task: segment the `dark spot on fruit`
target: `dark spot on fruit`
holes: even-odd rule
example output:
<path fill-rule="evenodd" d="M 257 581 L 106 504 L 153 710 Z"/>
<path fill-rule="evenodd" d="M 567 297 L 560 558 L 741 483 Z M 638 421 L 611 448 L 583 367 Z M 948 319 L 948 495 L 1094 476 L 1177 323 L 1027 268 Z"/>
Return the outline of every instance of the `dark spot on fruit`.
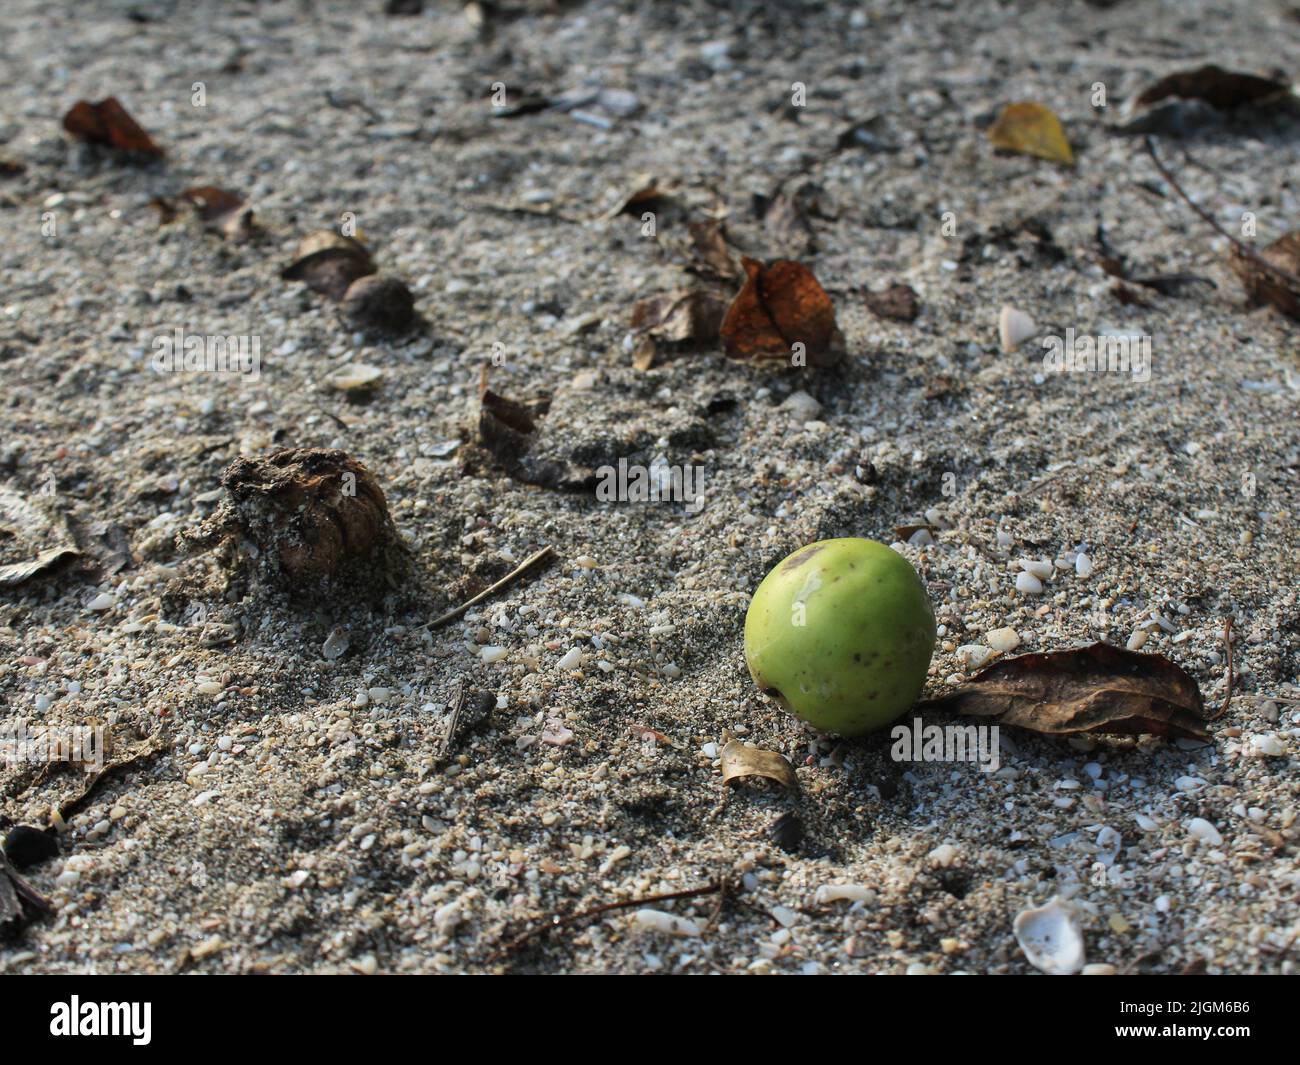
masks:
<path fill-rule="evenodd" d="M 822 546 L 812 546 L 802 550 L 789 558 L 781 567 L 783 572 L 790 571 L 796 569 L 822 550 Z"/>
<path fill-rule="evenodd" d="M 862 657 L 860 653 L 854 653 L 853 657 L 855 662 L 862 662 Z"/>

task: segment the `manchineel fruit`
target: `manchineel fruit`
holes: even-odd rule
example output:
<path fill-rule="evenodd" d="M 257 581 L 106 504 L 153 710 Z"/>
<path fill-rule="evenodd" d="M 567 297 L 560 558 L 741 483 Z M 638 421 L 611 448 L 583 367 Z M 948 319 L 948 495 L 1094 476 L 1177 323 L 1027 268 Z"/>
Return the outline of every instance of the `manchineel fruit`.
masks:
<path fill-rule="evenodd" d="M 936 638 L 936 623 L 927 590 L 908 560 L 886 545 L 864 538 L 840 538 L 815 542 L 789 555 L 764 578 L 750 602 L 744 625 L 745 656 L 751 676 L 762 691 L 780 702 L 788 711 L 818 729 L 850 738 L 887 725 L 912 707 L 924 685 Z"/>

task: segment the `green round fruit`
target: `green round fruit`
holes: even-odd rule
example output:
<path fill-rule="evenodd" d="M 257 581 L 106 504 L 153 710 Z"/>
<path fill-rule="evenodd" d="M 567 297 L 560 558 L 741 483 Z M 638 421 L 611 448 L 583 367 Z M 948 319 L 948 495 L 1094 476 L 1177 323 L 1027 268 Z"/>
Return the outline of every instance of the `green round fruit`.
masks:
<path fill-rule="evenodd" d="M 755 683 L 792 713 L 820 730 L 852 737 L 885 726 L 912 708 L 923 686 L 937 637 L 933 610 L 924 585 L 908 560 L 884 544 L 861 538 L 842 538 L 816 542 L 788 556 L 765 577 L 752 599 L 745 618 L 744 642 L 747 664 Z"/>

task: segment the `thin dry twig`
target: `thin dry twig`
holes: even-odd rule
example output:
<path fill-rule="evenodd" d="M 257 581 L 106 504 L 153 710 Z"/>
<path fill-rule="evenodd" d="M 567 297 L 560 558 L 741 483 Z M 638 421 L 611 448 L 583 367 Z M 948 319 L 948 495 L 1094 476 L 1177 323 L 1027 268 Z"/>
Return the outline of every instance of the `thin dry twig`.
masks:
<path fill-rule="evenodd" d="M 1216 720 L 1226 713 L 1230 705 L 1233 693 L 1234 678 L 1233 649 L 1231 636 L 1232 622 L 1232 616 L 1228 615 L 1224 622 L 1223 637 L 1226 647 L 1227 685 L 1227 689 L 1224 702 L 1217 712 L 1206 719 L 1211 721 Z"/>
<path fill-rule="evenodd" d="M 474 606 L 488 598 L 517 579 L 527 571 L 553 555 L 553 549 L 548 545 L 533 553 L 511 572 L 463 604 L 437 618 L 428 624 L 428 629 L 437 629 L 457 619 Z"/>
<path fill-rule="evenodd" d="M 701 897 L 717 893 L 724 896 L 728 893 L 726 879 L 718 879 L 703 887 L 675 892 L 665 893 L 606 903 L 565 916 L 553 911 L 531 928 L 501 945 L 488 959 L 489 963 L 495 962 L 529 942 L 557 930 L 615 911 L 647 904 Z"/>
<path fill-rule="evenodd" d="M 1145 139 L 1145 147 L 1160 174 L 1179 196 L 1197 215 L 1220 235 L 1229 241 L 1239 252 L 1261 268 L 1285 280 L 1294 287 L 1300 290 L 1300 277 L 1267 260 L 1252 247 L 1231 234 L 1200 206 L 1193 202 L 1177 180 L 1160 159 L 1156 153 L 1153 139 L 1149 135 Z"/>

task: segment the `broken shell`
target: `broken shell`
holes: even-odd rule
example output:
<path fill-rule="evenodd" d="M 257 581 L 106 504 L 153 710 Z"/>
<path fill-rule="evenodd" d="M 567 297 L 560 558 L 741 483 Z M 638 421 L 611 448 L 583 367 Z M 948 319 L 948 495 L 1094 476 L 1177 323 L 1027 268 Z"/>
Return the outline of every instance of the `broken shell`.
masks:
<path fill-rule="evenodd" d="M 1036 334 L 1038 330 L 1034 320 L 1027 314 L 1008 305 L 1003 305 L 999 318 L 999 337 L 1002 349 L 1006 353 L 1014 352 L 1023 342 Z"/>
<path fill-rule="evenodd" d="M 330 230 L 322 230 L 310 234 L 299 243 L 290 265 L 283 270 L 281 276 L 289 280 L 302 280 L 311 288 L 336 300 L 342 299 L 350 286 L 358 278 L 375 273 L 375 268 L 369 252 L 359 241 Z"/>
<path fill-rule="evenodd" d="M 395 278 L 379 275 L 359 277 L 347 289 L 342 302 L 342 314 L 346 322 L 355 329 L 368 329 L 395 334 L 409 331 L 415 320 L 413 295 L 405 283 Z"/>
<path fill-rule="evenodd" d="M 1014 922 L 1014 934 L 1026 957 L 1034 967 L 1049 975 L 1071 975 L 1079 972 L 1085 964 L 1084 941 L 1071 907 L 1055 896 L 1042 907 L 1026 909 L 1017 915 Z"/>
<path fill-rule="evenodd" d="M 332 388 L 346 392 L 357 392 L 372 388 L 384 376 L 381 368 L 362 363 L 349 364 L 329 375 L 325 379 L 325 383 Z"/>

